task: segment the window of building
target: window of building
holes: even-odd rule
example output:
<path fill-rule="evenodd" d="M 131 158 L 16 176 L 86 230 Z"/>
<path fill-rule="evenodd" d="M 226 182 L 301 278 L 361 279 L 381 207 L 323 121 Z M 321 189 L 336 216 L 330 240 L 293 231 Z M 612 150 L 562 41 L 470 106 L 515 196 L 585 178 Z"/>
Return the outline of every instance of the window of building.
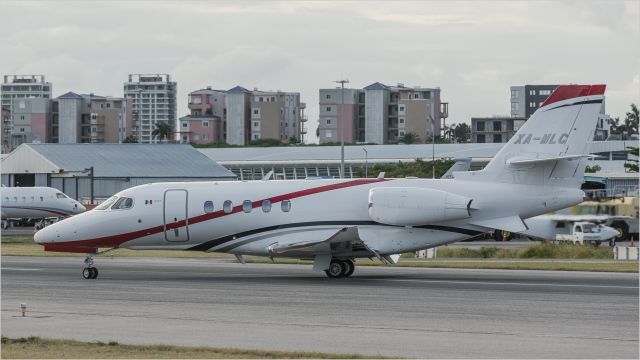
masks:
<path fill-rule="evenodd" d="M 512 100 L 514 98 L 518 98 L 519 96 L 519 90 L 511 90 L 511 96 Z"/>
<path fill-rule="evenodd" d="M 253 123 L 254 128 L 255 127 L 259 127 L 259 122 L 255 121 Z"/>
<path fill-rule="evenodd" d="M 290 200 L 286 199 L 288 200 L 283 200 L 281 203 L 281 208 L 283 212 L 289 212 L 291 208 L 291 204 Z"/>
<path fill-rule="evenodd" d="M 519 109 L 519 103 L 515 102 L 512 102 L 511 104 L 511 108 L 512 112 L 517 112 Z"/>
<path fill-rule="evenodd" d="M 477 121 L 476 124 L 476 131 L 484 131 L 485 129 L 485 122 L 483 121 Z"/>
<path fill-rule="evenodd" d="M 332 131 L 325 131 L 325 137 L 327 138 L 331 138 L 332 136 Z"/>
<path fill-rule="evenodd" d="M 23 133 L 25 132 L 25 128 L 20 128 L 20 132 Z"/>
<path fill-rule="evenodd" d="M 223 204 L 223 211 L 228 214 L 232 212 L 233 210 L 233 205 L 232 201 L 228 200 L 226 200 Z"/>
<path fill-rule="evenodd" d="M 330 107 L 326 107 L 326 111 L 328 112 L 332 111 L 332 108 Z"/>
<path fill-rule="evenodd" d="M 331 119 L 326 119 L 326 123 L 327 125 L 331 125 L 331 121 L 332 123 Z"/>
<path fill-rule="evenodd" d="M 404 130 L 400 130 L 399 132 L 399 136 L 402 137 L 405 135 L 405 131 Z"/>
<path fill-rule="evenodd" d="M 188 138 L 185 134 L 182 138 L 184 142 L 188 142 Z"/>
<path fill-rule="evenodd" d="M 404 105 L 400 105 L 399 107 L 399 111 L 405 111 L 405 109 Z"/>
<path fill-rule="evenodd" d="M 209 127 L 209 122 L 207 121 L 203 121 L 202 123 L 202 127 Z"/>
<path fill-rule="evenodd" d="M 209 140 L 208 134 L 204 134 L 202 139 L 205 140 Z"/>
<path fill-rule="evenodd" d="M 263 97 L 259 97 L 259 102 L 263 102 Z"/>
<path fill-rule="evenodd" d="M 485 143 L 485 135 L 483 134 L 478 134 L 476 135 L 477 143 Z"/>
<path fill-rule="evenodd" d="M 536 91 L 534 90 L 530 90 L 529 93 L 529 95 L 535 95 L 536 93 Z"/>
<path fill-rule="evenodd" d="M 260 138 L 259 134 L 254 134 L 253 137 L 254 140 L 258 140 Z"/>
<path fill-rule="evenodd" d="M 26 102 L 24 101 L 19 101 L 19 107 L 20 109 L 24 109 L 26 106 Z"/>
<path fill-rule="evenodd" d="M 184 128 L 188 127 L 188 123 L 186 122 L 182 122 L 182 127 Z"/>
<path fill-rule="evenodd" d="M 260 112 L 259 109 L 254 109 L 253 112 L 254 115 L 259 115 Z"/>
<path fill-rule="evenodd" d="M 493 131 L 502 131 L 502 125 L 501 121 L 493 121 Z"/>
<path fill-rule="evenodd" d="M 404 124 L 405 120 L 405 119 L 401 117 L 400 119 L 399 117 L 399 122 L 400 124 Z"/>
<path fill-rule="evenodd" d="M 325 95 L 326 99 L 331 99 L 331 95 L 329 94 L 327 94 Z"/>
<path fill-rule="evenodd" d="M 21 121 L 24 121 L 25 120 L 25 116 L 23 115 L 21 115 L 20 118 Z"/>
<path fill-rule="evenodd" d="M 263 212 L 267 213 L 271 211 L 272 205 L 271 201 L 268 199 L 266 199 L 262 201 L 262 203 L 261 207 Z"/>
<path fill-rule="evenodd" d="M 252 204 L 251 200 L 244 200 L 243 203 L 243 212 L 248 213 L 250 213 L 252 209 Z"/>
<path fill-rule="evenodd" d="M 547 96 L 551 94 L 551 90 L 540 90 L 539 93 L 539 95 L 547 95 Z"/>
<path fill-rule="evenodd" d="M 501 143 L 502 141 L 502 134 L 494 134 L 493 137 L 493 143 Z"/>
<path fill-rule="evenodd" d="M 536 107 L 536 102 L 530 102 L 529 105 L 529 107 L 534 108 Z"/>

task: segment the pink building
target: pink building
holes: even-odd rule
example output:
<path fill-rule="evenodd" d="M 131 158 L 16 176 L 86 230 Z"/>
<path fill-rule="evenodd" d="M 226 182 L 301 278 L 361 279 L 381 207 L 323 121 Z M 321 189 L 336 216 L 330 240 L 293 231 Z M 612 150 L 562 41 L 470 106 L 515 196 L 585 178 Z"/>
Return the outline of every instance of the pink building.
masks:
<path fill-rule="evenodd" d="M 183 117 L 179 119 L 179 130 L 180 142 L 200 144 L 224 142 L 225 138 L 224 125 L 224 120 L 226 116 L 225 98 L 226 92 L 222 90 L 215 90 L 210 87 L 189 93 L 188 107 L 190 110 L 190 115 Z"/>

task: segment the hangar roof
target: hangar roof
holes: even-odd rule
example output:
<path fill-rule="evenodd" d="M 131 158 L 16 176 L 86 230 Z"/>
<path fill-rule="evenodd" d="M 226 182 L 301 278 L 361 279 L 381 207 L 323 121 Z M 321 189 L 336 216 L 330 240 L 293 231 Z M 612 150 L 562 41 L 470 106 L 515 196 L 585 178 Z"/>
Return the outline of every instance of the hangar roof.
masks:
<path fill-rule="evenodd" d="M 234 174 L 196 150 L 191 145 L 171 144 L 22 144 L 2 160 L 2 173 L 79 173 L 93 165 L 95 177 L 180 177 L 235 178 Z"/>
<path fill-rule="evenodd" d="M 312 163 L 316 161 L 340 161 L 340 146 L 290 146 L 286 147 L 248 147 L 226 148 L 202 148 L 196 149 L 208 157 L 222 164 L 232 164 L 266 162 L 279 163 L 285 162 L 300 161 Z M 365 152 L 363 148 L 367 150 L 366 157 L 370 162 L 383 160 L 390 161 L 423 159 L 427 160 L 431 159 L 433 144 L 414 144 L 410 145 L 377 145 L 345 146 L 345 161 L 365 161 Z M 482 158 L 491 159 L 504 144 L 496 143 L 470 143 L 466 144 L 435 144 L 435 158 Z"/>

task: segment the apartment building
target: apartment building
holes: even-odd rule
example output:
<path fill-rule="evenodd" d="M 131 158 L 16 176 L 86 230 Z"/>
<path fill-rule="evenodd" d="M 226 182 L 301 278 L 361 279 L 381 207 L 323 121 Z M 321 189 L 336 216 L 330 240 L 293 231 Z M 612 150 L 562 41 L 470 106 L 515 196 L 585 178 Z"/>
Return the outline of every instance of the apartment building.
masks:
<path fill-rule="evenodd" d="M 274 139 L 287 143 L 291 140 L 299 141 L 306 132 L 302 124 L 307 120 L 304 116 L 305 103 L 300 102 L 300 94 L 295 92 L 248 90 L 239 85 L 227 91 L 226 102 L 227 114 L 226 118 L 227 144 L 246 145 L 252 141 L 263 139 Z"/>
<path fill-rule="evenodd" d="M 175 130 L 177 129 L 177 86 L 176 82 L 172 82 L 169 74 L 129 74 L 128 81 L 124 83 L 124 97 L 132 99 L 133 113 L 133 122 L 132 126 L 133 134 L 141 143 L 156 143 L 160 140 L 153 136 L 152 133 L 158 122 L 164 122 L 168 124 Z"/>
<path fill-rule="evenodd" d="M 13 111 L 10 116 L 12 126 L 12 130 L 8 135 L 7 152 L 9 152 L 18 146 L 23 143 L 45 143 L 50 139 L 49 128 L 51 109 L 51 99 L 43 98 L 15 98 L 12 102 L 12 107 Z"/>
<path fill-rule="evenodd" d="M 4 75 L 0 89 L 1 105 L 3 110 L 11 114 L 13 110 L 13 101 L 16 99 L 27 99 L 38 98 L 51 99 L 52 86 L 51 83 L 45 81 L 44 75 Z M 13 137 L 14 130 L 11 115 L 4 114 L 2 124 L 2 135 L 1 142 L 2 152 L 7 152 L 14 147 L 12 143 L 20 143 L 21 139 L 26 139 L 31 135 L 20 134 L 20 127 Z"/>
<path fill-rule="evenodd" d="M 525 118 L 520 118 L 505 116 L 496 116 L 492 117 L 487 117 L 471 118 L 471 143 L 504 143 L 509 141 L 526 120 Z"/>
<path fill-rule="evenodd" d="M 321 143 L 334 142 L 339 142 L 344 130 L 344 141 L 348 143 L 363 142 L 381 144 L 399 143 L 405 134 L 412 133 L 418 136 L 419 142 L 425 142 L 440 133 L 441 123 L 447 116 L 447 103 L 441 103 L 440 88 L 407 87 L 402 84 L 390 86 L 377 82 L 362 89 L 344 89 L 344 101 L 342 88 L 328 89 L 320 89 L 320 114 L 318 134 Z"/>
<path fill-rule="evenodd" d="M 226 91 L 222 90 L 215 90 L 210 87 L 189 93 L 188 104 L 190 114 L 179 119 L 180 127 L 178 131 L 181 143 L 191 143 L 200 144 L 224 142 L 226 137 L 225 132 L 226 104 L 225 106 Z"/>

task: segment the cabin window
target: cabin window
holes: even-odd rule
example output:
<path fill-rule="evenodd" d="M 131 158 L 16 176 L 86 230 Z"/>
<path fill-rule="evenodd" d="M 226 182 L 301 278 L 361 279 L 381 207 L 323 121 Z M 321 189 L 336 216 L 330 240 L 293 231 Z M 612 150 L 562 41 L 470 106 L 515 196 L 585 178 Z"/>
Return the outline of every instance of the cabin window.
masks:
<path fill-rule="evenodd" d="M 18 202 L 16 201 L 18 201 L 18 197 L 15 197 L 14 195 L 14 201 Z"/>
<path fill-rule="evenodd" d="M 232 201 L 228 200 L 226 200 L 223 204 L 223 211 L 228 214 L 232 212 L 233 208 L 233 206 Z"/>
<path fill-rule="evenodd" d="M 116 210 L 123 210 L 130 209 L 133 205 L 133 198 L 123 197 L 119 199 L 115 202 L 115 203 L 111 208 L 111 209 Z"/>
<path fill-rule="evenodd" d="M 244 201 L 243 202 L 243 210 L 246 214 L 247 213 L 251 212 L 252 208 L 252 204 L 251 200 L 246 200 Z"/>
<path fill-rule="evenodd" d="M 213 201 L 205 201 L 204 204 L 204 212 L 206 213 L 210 213 L 214 211 L 214 206 Z"/>
<path fill-rule="evenodd" d="M 31 196 L 31 200 L 34 201 L 35 199 L 35 197 L 33 196 Z"/>
<path fill-rule="evenodd" d="M 267 213 L 271 211 L 272 205 L 271 201 L 267 199 L 266 199 L 262 201 L 262 206 L 261 204 L 262 210 L 263 212 Z"/>
<path fill-rule="evenodd" d="M 565 223 L 560 221 L 561 222 L 557 222 L 555 228 L 565 228 Z"/>
<path fill-rule="evenodd" d="M 289 212 L 291 208 L 291 204 L 290 200 L 283 200 L 281 203 L 281 208 L 283 212 Z"/>
<path fill-rule="evenodd" d="M 41 202 L 44 201 L 44 197 L 40 196 L 40 200 Z"/>
<path fill-rule="evenodd" d="M 23 203 L 24 202 L 26 201 L 26 197 L 24 195 L 22 198 Z"/>
<path fill-rule="evenodd" d="M 118 198 L 116 197 L 118 196 L 113 196 L 109 198 L 93 209 L 96 210 L 105 210 L 109 209 L 112 204 L 115 203 Z"/>
<path fill-rule="evenodd" d="M 66 198 L 66 196 L 62 193 L 57 193 L 56 196 L 58 198 Z"/>

